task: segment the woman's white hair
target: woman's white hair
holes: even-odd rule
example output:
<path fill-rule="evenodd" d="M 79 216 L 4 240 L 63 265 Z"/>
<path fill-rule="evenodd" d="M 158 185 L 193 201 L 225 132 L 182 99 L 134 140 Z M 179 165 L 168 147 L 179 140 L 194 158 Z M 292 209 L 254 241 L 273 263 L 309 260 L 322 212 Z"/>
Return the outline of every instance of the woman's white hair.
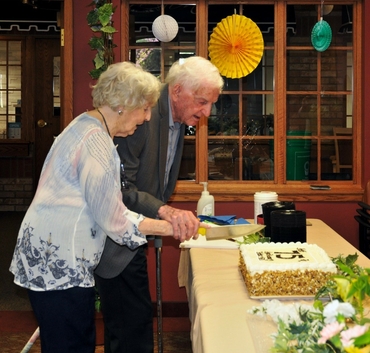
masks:
<path fill-rule="evenodd" d="M 93 87 L 92 94 L 94 108 L 100 107 L 104 105 L 109 106 L 112 110 L 116 111 L 119 106 L 123 106 L 126 110 L 131 111 L 144 106 L 148 104 L 152 106 L 156 103 L 159 97 L 161 84 L 159 80 L 153 75 L 130 62 L 121 62 L 119 63 L 111 64 L 100 76 L 97 82 Z"/>

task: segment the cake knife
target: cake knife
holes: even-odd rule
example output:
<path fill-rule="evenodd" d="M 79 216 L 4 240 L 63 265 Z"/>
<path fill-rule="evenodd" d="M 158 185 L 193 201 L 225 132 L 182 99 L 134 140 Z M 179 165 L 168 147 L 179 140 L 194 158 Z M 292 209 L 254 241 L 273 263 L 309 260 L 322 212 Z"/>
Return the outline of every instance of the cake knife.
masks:
<path fill-rule="evenodd" d="M 249 235 L 257 232 L 265 228 L 265 225 L 255 224 L 239 224 L 235 225 L 227 225 L 217 226 L 213 225 L 212 227 L 208 228 L 199 228 L 199 234 L 205 234 L 207 240 L 214 240 L 225 239 L 236 238 Z"/>

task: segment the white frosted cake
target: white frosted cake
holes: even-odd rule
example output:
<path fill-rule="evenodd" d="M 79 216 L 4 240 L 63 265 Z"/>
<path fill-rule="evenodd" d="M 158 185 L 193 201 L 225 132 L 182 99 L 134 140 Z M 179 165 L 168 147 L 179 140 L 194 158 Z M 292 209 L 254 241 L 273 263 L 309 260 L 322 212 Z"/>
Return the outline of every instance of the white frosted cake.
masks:
<path fill-rule="evenodd" d="M 330 276 L 337 272 L 335 265 L 323 249 L 314 244 L 295 242 L 297 243 L 266 243 L 246 244 L 240 245 L 240 257 L 239 266 L 249 292 L 251 296 L 283 296 L 306 295 L 315 295 L 318 290 L 326 283 Z"/>

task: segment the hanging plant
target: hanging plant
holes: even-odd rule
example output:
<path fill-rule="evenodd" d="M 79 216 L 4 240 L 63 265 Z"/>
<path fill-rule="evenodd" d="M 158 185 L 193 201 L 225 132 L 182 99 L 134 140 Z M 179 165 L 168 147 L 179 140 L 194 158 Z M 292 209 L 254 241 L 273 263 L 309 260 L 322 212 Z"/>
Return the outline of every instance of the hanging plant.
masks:
<path fill-rule="evenodd" d="M 95 0 L 88 6 L 92 6 L 94 8 L 87 14 L 87 22 L 93 32 L 97 34 L 100 33 L 100 36 L 93 35 L 93 36 L 88 43 L 92 50 L 98 50 L 93 61 L 94 67 L 95 68 L 88 72 L 93 79 L 98 79 L 101 73 L 105 71 L 109 65 L 114 62 L 114 48 L 118 46 L 113 43 L 113 34 L 117 31 L 113 26 L 112 17 L 116 9 L 113 5 L 111 0 Z"/>

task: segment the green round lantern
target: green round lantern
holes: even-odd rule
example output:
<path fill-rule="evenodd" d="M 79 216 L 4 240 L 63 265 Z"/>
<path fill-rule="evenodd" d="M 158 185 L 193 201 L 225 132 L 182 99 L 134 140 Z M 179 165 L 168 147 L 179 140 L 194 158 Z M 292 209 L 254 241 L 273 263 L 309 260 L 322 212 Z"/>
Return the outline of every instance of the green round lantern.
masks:
<path fill-rule="evenodd" d="M 311 42 L 313 46 L 317 51 L 322 52 L 326 50 L 329 46 L 331 42 L 332 36 L 332 31 L 330 26 L 326 21 L 321 19 L 320 21 L 316 23 L 312 30 L 311 35 Z"/>

